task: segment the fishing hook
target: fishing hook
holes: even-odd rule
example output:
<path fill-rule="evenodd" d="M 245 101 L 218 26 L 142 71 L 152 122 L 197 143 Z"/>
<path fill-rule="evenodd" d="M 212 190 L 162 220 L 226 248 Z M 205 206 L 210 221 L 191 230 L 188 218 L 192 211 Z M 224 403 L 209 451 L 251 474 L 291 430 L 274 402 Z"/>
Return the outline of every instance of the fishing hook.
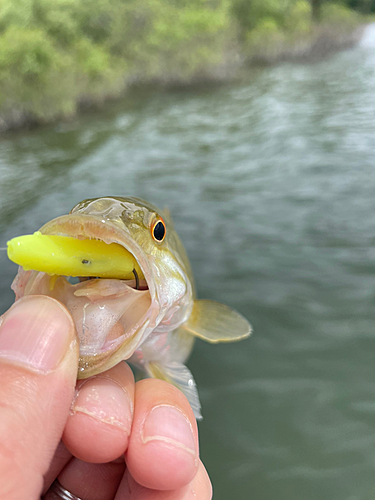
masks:
<path fill-rule="evenodd" d="M 133 272 L 135 278 L 136 284 L 136 289 L 139 290 L 139 279 L 136 269 L 134 268 L 132 272 Z"/>

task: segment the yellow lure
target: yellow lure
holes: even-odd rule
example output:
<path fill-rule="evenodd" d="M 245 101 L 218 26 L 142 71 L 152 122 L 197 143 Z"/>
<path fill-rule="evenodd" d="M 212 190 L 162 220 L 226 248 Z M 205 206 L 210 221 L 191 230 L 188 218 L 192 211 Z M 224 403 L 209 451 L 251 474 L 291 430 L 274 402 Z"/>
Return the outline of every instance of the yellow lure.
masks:
<path fill-rule="evenodd" d="M 134 278 L 134 269 L 140 279 L 145 278 L 134 256 L 122 246 L 116 243 L 107 244 L 103 241 L 86 239 L 82 240 L 71 237 L 55 235 L 46 235 L 36 231 L 33 235 L 25 235 L 11 239 L 7 244 L 7 251 L 9 259 L 21 266 L 26 270 L 34 270 L 46 273 L 50 275 L 77 276 L 87 276 L 104 278 L 129 280 Z"/>

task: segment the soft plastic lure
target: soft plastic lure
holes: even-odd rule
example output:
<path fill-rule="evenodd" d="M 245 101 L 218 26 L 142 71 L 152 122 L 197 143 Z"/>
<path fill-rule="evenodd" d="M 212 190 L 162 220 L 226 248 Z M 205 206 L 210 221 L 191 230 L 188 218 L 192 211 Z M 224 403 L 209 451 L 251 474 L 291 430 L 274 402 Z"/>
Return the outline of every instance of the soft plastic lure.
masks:
<path fill-rule="evenodd" d="M 76 277 L 81 277 L 95 276 L 101 278 L 109 278 L 129 280 L 134 278 L 134 270 L 138 277 L 144 277 L 134 256 L 122 246 L 116 243 L 107 244 L 100 240 L 82 239 L 57 235 L 45 235 L 38 231 L 33 234 L 14 238 L 7 243 L 9 259 L 21 266 L 26 270 L 36 270 L 51 275 L 64 275 Z"/>

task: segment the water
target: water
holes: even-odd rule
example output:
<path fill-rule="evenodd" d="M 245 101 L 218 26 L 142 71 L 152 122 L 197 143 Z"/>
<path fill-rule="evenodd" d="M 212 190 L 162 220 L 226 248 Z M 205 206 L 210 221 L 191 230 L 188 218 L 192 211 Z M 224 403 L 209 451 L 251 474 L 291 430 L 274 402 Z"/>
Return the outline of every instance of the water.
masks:
<path fill-rule="evenodd" d="M 199 385 L 204 417 L 200 427 L 202 457 L 214 483 L 215 499 L 294 500 L 369 500 L 374 498 L 375 437 L 374 290 L 375 264 L 375 73 L 374 28 L 370 28 L 359 47 L 313 65 L 286 65 L 253 71 L 241 84 L 176 91 L 139 90 L 97 112 L 57 126 L 4 135 L 0 143 L 0 248 L 10 237 L 34 231 L 51 218 L 66 212 L 81 199 L 109 194 L 141 196 L 162 207 L 168 205 L 191 259 L 200 295 L 222 301 L 238 309 L 252 321 L 255 333 L 251 339 L 240 344 L 211 346 L 198 341 L 189 365 Z M 1 311 L 14 300 L 9 287 L 16 270 L 1 252 Z"/>

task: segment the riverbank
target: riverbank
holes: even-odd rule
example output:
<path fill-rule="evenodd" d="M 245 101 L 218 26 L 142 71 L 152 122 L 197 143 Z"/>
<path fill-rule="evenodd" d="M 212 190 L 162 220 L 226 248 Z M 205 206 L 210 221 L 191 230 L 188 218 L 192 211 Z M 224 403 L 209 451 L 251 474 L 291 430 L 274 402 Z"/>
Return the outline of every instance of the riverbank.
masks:
<path fill-rule="evenodd" d="M 310 61 L 326 57 L 332 52 L 352 47 L 360 40 L 364 25 L 364 18 L 344 7 L 332 4 L 325 7 L 321 24 L 311 24 L 311 8 L 309 2 L 300 0 L 293 3 L 287 14 L 279 9 L 265 14 L 246 11 L 250 4 L 241 0 L 230 2 L 218 2 L 214 8 L 195 1 L 184 7 L 167 5 L 164 0 L 157 0 L 152 4 L 140 0 L 132 6 L 127 5 L 120 11 L 120 2 L 113 11 L 96 12 L 94 17 L 87 5 L 78 1 L 67 10 L 61 10 L 66 4 L 56 1 L 43 16 L 30 12 L 27 24 L 13 19 L 2 33 L 0 15 L 0 131 L 54 122 L 60 119 L 68 119 L 88 107 L 99 107 L 109 100 L 121 97 L 131 86 L 149 84 L 171 87 L 178 85 L 191 85 L 203 82 L 225 82 L 235 79 L 255 65 L 274 64 L 285 61 Z M 128 24 L 128 31 L 124 30 L 124 23 Z"/>
<path fill-rule="evenodd" d="M 334 26 L 324 26 L 316 28 L 309 36 L 308 38 L 304 37 L 298 38 L 292 41 L 284 40 L 280 41 L 280 43 L 266 44 L 256 50 L 247 57 L 247 65 L 271 65 L 283 62 L 313 62 L 328 57 L 336 52 L 349 49 L 359 43 L 367 25 L 363 24 L 348 32 L 343 31 L 340 27 Z"/>

